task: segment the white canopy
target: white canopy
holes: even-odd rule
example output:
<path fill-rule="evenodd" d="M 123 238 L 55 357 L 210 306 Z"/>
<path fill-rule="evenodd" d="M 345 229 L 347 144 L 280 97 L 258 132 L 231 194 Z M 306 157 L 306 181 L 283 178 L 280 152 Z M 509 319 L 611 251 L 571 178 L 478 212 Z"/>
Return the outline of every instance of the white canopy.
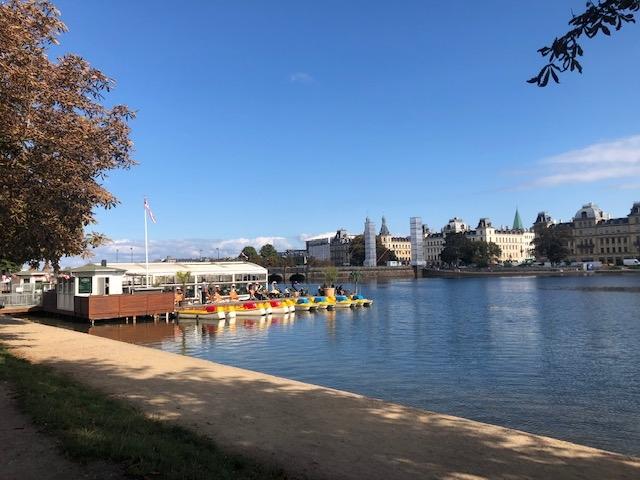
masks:
<path fill-rule="evenodd" d="M 149 275 L 154 276 L 174 276 L 178 272 L 189 272 L 193 275 L 268 275 L 267 269 L 263 267 L 253 263 L 241 261 L 222 261 L 218 262 L 191 262 L 187 263 L 159 262 L 149 262 Z M 126 275 L 130 275 L 134 276 L 139 275 L 144 276 L 147 272 L 145 262 L 139 263 L 109 263 L 109 266 L 121 269 L 126 270 Z"/>

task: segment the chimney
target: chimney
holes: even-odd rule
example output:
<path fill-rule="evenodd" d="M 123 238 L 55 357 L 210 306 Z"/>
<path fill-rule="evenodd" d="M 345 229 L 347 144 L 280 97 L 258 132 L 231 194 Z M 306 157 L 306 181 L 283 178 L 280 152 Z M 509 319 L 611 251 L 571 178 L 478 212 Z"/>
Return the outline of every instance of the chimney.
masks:
<path fill-rule="evenodd" d="M 101 259 L 101 265 L 102 267 L 106 267 L 107 266 L 107 262 L 104 258 L 102 261 Z"/>

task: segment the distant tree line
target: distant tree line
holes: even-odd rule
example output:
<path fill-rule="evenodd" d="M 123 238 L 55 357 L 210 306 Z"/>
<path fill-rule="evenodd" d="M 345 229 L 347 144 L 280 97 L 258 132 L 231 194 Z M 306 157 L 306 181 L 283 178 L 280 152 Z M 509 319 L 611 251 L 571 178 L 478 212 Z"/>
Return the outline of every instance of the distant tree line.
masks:
<path fill-rule="evenodd" d="M 570 253 L 568 245 L 571 235 L 569 230 L 557 225 L 550 225 L 552 226 L 540 228 L 536 230 L 536 235 L 533 241 L 534 251 L 537 258 L 544 258 L 553 264 L 557 264 L 566 260 Z"/>
<path fill-rule="evenodd" d="M 364 264 L 365 256 L 365 244 L 363 235 L 356 235 L 349 244 L 350 264 L 354 266 L 361 266 Z M 388 261 L 397 261 L 397 256 L 393 251 L 384 247 L 379 236 L 376 236 L 376 264 L 379 266 L 386 266 Z"/>
<path fill-rule="evenodd" d="M 451 266 L 470 265 L 475 265 L 482 268 L 496 263 L 501 254 L 501 250 L 499 246 L 493 242 L 479 241 L 473 241 L 467 237 L 464 233 L 460 232 L 446 235 L 443 249 L 440 256 L 442 262 Z"/>

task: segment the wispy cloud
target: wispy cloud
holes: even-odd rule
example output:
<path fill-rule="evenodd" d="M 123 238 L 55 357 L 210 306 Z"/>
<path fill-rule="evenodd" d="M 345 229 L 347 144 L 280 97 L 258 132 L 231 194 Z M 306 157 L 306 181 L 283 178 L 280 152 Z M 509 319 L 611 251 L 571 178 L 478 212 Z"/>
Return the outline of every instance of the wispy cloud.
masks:
<path fill-rule="evenodd" d="M 224 239 L 202 239 L 154 240 L 149 242 L 149 261 L 157 260 L 170 256 L 178 258 L 198 258 L 202 256 L 210 258 L 217 258 L 218 252 L 221 258 L 231 257 L 235 258 L 245 246 L 253 246 L 257 249 L 268 243 L 273 245 L 279 251 L 302 246 L 301 239 L 275 236 L 262 236 L 264 237 Z M 144 240 L 118 239 L 106 245 L 93 250 L 94 257 L 89 260 L 73 257 L 63 259 L 61 263 L 63 267 L 80 265 L 90 261 L 95 262 L 105 259 L 112 262 L 117 260 L 121 262 L 129 262 L 132 257 L 134 262 L 144 261 Z"/>
<path fill-rule="evenodd" d="M 637 135 L 613 141 L 594 144 L 585 148 L 574 150 L 540 160 L 536 166 L 537 177 L 532 180 L 523 183 L 520 187 L 527 188 L 552 187 L 571 184 L 589 183 L 607 180 L 625 180 L 626 187 L 621 185 L 621 188 L 631 188 L 629 180 L 640 179 L 640 135 Z M 528 172 L 530 177 L 532 172 Z"/>
<path fill-rule="evenodd" d="M 334 237 L 336 233 L 335 231 L 330 231 L 332 232 L 328 232 L 317 234 L 308 234 L 304 233 L 300 234 L 298 238 L 301 243 L 305 242 L 308 240 L 312 240 L 326 238 L 330 238 Z"/>
<path fill-rule="evenodd" d="M 308 73 L 304 72 L 294 72 L 296 73 L 292 73 L 289 77 L 289 81 L 292 83 L 309 84 L 316 82 L 313 76 Z"/>

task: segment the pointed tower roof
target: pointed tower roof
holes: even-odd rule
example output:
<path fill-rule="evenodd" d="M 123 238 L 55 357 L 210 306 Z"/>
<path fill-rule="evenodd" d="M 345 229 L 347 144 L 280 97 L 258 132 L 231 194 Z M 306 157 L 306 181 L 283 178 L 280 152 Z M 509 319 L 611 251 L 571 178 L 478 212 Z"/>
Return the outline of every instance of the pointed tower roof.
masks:
<path fill-rule="evenodd" d="M 513 227 L 511 227 L 515 230 L 524 230 L 523 224 L 518 210 L 516 207 L 515 217 L 514 215 Z"/>
<path fill-rule="evenodd" d="M 390 234 L 389 230 L 386 224 L 386 220 L 384 216 L 382 218 L 382 223 L 379 235 L 383 236 L 389 236 Z"/>

